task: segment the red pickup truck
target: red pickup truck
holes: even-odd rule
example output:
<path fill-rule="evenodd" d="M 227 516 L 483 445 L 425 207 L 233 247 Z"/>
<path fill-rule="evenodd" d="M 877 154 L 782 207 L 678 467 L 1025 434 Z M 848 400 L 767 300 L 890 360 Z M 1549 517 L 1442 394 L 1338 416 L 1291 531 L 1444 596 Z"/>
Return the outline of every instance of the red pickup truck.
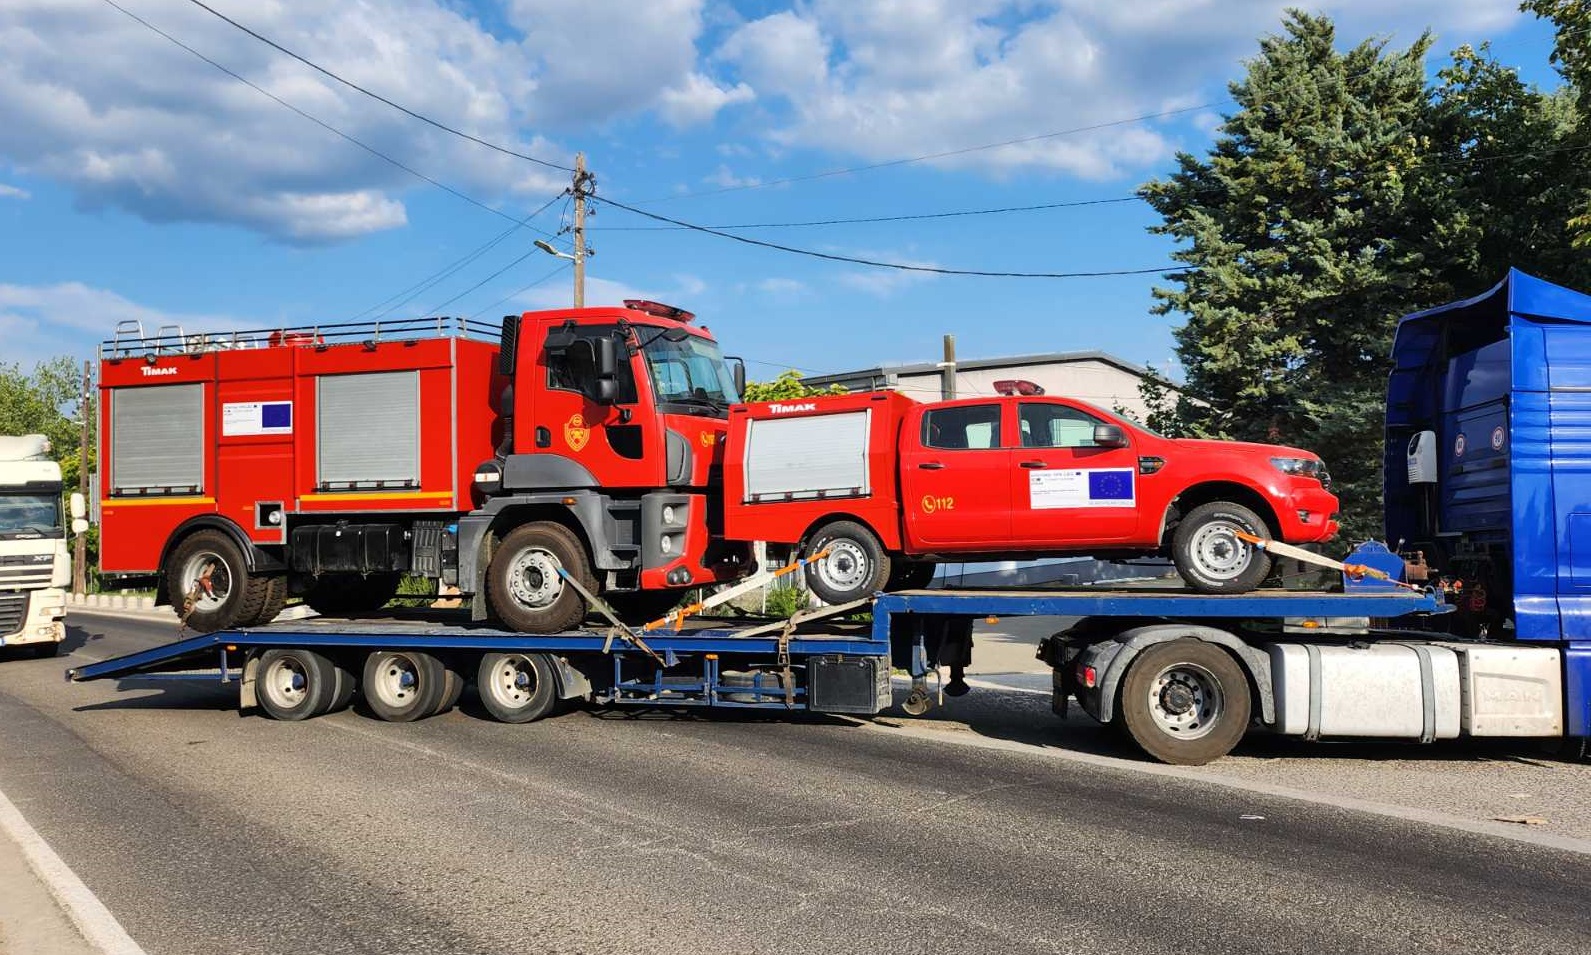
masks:
<path fill-rule="evenodd" d="M 940 560 L 1009 559 L 1081 554 L 1116 558 L 1169 554 L 1190 588 L 1207 593 L 1241 593 L 1256 588 L 1270 571 L 1270 557 L 1236 537 L 1236 530 L 1293 543 L 1321 542 L 1336 534 L 1338 505 L 1322 460 L 1309 452 L 1287 447 L 1219 441 L 1168 439 L 1085 403 L 1044 394 L 1012 394 L 923 404 L 891 391 L 748 404 L 732 408 L 725 457 L 725 537 L 786 545 L 806 556 L 828 552 L 805 569 L 810 588 L 828 603 L 840 603 L 883 590 L 923 586 Z"/>

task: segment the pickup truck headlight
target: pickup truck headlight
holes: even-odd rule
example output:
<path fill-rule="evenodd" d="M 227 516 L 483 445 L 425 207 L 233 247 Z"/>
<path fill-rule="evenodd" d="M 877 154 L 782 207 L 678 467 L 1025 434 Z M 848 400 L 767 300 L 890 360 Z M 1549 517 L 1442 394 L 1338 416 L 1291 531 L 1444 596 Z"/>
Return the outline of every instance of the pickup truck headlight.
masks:
<path fill-rule="evenodd" d="M 1330 477 L 1324 465 L 1320 460 L 1311 458 L 1281 457 L 1274 457 L 1270 459 L 1273 466 L 1283 473 L 1293 476 L 1312 477 L 1320 481 L 1323 486 L 1330 488 Z"/>

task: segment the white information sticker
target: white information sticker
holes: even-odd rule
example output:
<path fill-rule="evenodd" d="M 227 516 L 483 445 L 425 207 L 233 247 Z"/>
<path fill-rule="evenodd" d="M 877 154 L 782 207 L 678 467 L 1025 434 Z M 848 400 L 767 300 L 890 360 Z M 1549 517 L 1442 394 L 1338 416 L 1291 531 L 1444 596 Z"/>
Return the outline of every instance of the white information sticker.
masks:
<path fill-rule="evenodd" d="M 1103 507 L 1135 507 L 1135 471 L 1129 468 L 1114 469 L 1036 470 L 1031 472 L 1029 481 L 1030 509 L 1094 508 Z"/>
<path fill-rule="evenodd" d="M 236 402 L 222 404 L 222 436 L 284 435 L 293 433 L 292 401 L 278 401 L 274 402 Z"/>

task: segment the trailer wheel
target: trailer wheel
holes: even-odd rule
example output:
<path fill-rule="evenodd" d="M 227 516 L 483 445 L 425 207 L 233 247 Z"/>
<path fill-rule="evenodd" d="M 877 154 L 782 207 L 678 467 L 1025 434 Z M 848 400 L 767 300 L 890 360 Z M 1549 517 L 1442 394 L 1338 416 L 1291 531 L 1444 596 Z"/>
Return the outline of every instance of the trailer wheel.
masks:
<path fill-rule="evenodd" d="M 1121 689 L 1119 713 L 1126 730 L 1147 754 L 1162 762 L 1179 765 L 1202 765 L 1229 753 L 1246 733 L 1252 712 L 1248 682 L 1239 664 L 1221 647 L 1188 637 L 1149 647 L 1133 659 Z"/>
<path fill-rule="evenodd" d="M 412 651 L 380 650 L 368 655 L 364 664 L 361 684 L 366 703 L 377 717 L 388 722 L 409 722 L 424 718 L 436 712 L 446 687 L 446 669 L 438 659 L 430 654 Z"/>
<path fill-rule="evenodd" d="M 1266 523 L 1250 508 L 1228 502 L 1211 502 L 1194 507 L 1177 525 L 1172 542 L 1172 556 L 1177 569 L 1190 588 L 1201 593 L 1246 593 L 1256 588 L 1270 572 L 1271 562 L 1269 555 L 1238 538 L 1234 532 L 1240 531 L 1267 539 L 1270 535 Z"/>
<path fill-rule="evenodd" d="M 805 552 L 808 558 L 827 549 L 828 553 L 822 560 L 807 564 L 805 572 L 808 585 L 817 596 L 828 604 L 835 605 L 865 598 L 884 589 L 890 578 L 892 561 L 873 531 L 856 521 L 840 520 L 825 525 L 812 535 Z"/>
<path fill-rule="evenodd" d="M 504 627 L 518 632 L 541 634 L 562 632 L 576 626 L 584 619 L 587 610 L 584 599 L 557 574 L 559 567 L 569 573 L 589 591 L 596 590 L 596 584 L 584 546 L 571 530 L 554 522 L 533 522 L 521 526 L 510 532 L 496 550 L 487 572 L 487 598 L 492 613 Z"/>
<path fill-rule="evenodd" d="M 351 683 L 351 678 L 323 655 L 312 651 L 288 648 L 271 648 L 260 654 L 256 678 L 256 694 L 259 707 L 268 717 L 283 721 L 299 721 L 323 714 L 334 708 L 345 680 Z"/>
<path fill-rule="evenodd" d="M 186 616 L 186 626 L 200 633 L 248 625 L 259 615 L 270 593 L 269 580 L 249 573 L 242 551 L 229 534 L 215 529 L 201 529 L 184 538 L 169 554 L 164 571 L 167 601 L 182 615 L 192 594 L 192 606 Z"/>
<path fill-rule="evenodd" d="M 438 699 L 437 705 L 432 715 L 439 715 L 448 711 L 455 707 L 462 695 L 466 682 L 464 676 L 452 667 L 444 665 L 443 672 L 443 687 Z"/>
<path fill-rule="evenodd" d="M 548 714 L 556 703 L 557 697 L 553 667 L 544 654 L 506 653 L 487 653 L 482 657 L 477 676 L 477 688 L 482 704 L 495 719 L 509 723 L 526 723 L 539 719 Z"/>

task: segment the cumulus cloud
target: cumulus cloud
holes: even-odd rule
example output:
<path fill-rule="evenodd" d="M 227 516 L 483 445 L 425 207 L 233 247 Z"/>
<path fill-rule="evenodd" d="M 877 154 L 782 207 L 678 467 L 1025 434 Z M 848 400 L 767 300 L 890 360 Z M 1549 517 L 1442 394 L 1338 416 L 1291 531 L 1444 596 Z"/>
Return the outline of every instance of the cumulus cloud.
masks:
<path fill-rule="evenodd" d="M 0 332 L 6 340 L 6 361 L 26 365 L 65 352 L 81 358 L 91 355 L 97 342 L 124 320 L 138 322 L 146 334 L 154 335 L 164 326 L 179 326 L 187 333 L 240 327 L 247 324 L 220 316 L 166 311 L 136 303 L 114 292 L 76 282 L 42 285 L 0 284 Z"/>
<path fill-rule="evenodd" d="M 730 34 L 714 54 L 753 87 L 762 105 L 783 105 L 769 136 L 774 142 L 884 160 L 1026 137 L 1194 105 L 1200 101 L 1189 94 L 1233 75 L 1239 59 L 1253 53 L 1257 34 L 1277 29 L 1289 0 L 904 0 L 815 0 L 744 23 Z M 1164 125 L 1132 124 L 944 157 L 940 165 L 994 170 L 1043 169 L 1089 178 L 1108 178 L 1162 159 L 1173 145 Z M 1326 0 L 1320 8 L 1338 18 L 1345 39 L 1399 30 L 1409 40 L 1425 26 L 1483 29 L 1504 25 L 1518 15 L 1515 0 L 1411 0 L 1391 6 L 1380 0 Z"/>
<path fill-rule="evenodd" d="M 24 200 L 31 198 L 31 193 L 27 190 L 5 183 L 0 183 L 0 198 L 10 198 Z"/>
<path fill-rule="evenodd" d="M 9 0 L 0 9 L 0 116 L 0 155 L 24 172 L 65 182 L 85 208 L 117 207 L 151 220 L 236 223 L 291 242 L 331 241 L 403 225 L 403 194 L 420 186 L 413 177 L 226 76 L 98 0 Z M 213 0 L 218 9 L 352 81 L 413 109 L 518 151 L 566 163 L 571 152 L 549 139 L 650 110 L 681 126 L 704 122 L 723 108 L 753 96 L 745 84 L 721 85 L 697 69 L 702 0 L 581 0 L 505 0 L 491 31 L 451 0 L 380 0 L 330 4 L 312 0 Z M 333 82 L 188 4 L 136 5 L 150 22 L 284 100 L 404 163 L 480 198 L 517 207 L 563 187 L 566 176 L 452 137 Z"/>

